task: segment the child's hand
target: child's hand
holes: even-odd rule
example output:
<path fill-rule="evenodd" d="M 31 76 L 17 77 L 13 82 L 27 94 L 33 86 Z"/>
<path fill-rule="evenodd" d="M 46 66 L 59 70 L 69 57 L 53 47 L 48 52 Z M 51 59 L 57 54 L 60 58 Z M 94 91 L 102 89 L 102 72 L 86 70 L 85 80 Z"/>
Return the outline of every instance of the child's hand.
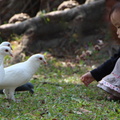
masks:
<path fill-rule="evenodd" d="M 88 72 L 81 77 L 81 81 L 86 85 L 84 86 L 87 86 L 92 82 L 95 80 L 92 76 L 90 72 Z"/>

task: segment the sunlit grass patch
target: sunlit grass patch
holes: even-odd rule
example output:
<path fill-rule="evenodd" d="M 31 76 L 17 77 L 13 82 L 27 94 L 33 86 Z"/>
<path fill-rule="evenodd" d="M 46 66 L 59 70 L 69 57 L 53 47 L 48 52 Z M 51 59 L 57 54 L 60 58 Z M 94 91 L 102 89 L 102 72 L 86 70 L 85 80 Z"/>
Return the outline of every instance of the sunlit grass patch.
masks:
<path fill-rule="evenodd" d="M 33 77 L 31 80 L 34 86 L 34 90 L 35 92 L 32 96 L 28 91 L 24 92 L 16 92 L 15 96 L 19 102 L 17 103 L 3 99 L 6 97 L 4 95 L 0 95 L 0 119 L 3 120 L 109 120 L 113 119 L 115 120 L 119 120 L 120 114 L 119 103 L 117 102 L 110 102 L 105 100 L 107 93 L 103 92 L 104 91 L 96 87 L 97 83 L 98 82 L 93 82 L 89 87 L 85 87 L 81 81 L 80 79 L 81 75 L 92 69 L 92 64 L 87 65 L 85 62 L 81 62 L 75 63 L 73 57 L 73 61 L 69 61 L 65 59 L 58 59 L 53 57 L 49 58 L 46 54 L 46 60 L 47 58 L 48 65 L 44 66 L 45 65 L 41 65 L 40 68 L 37 73 Z"/>

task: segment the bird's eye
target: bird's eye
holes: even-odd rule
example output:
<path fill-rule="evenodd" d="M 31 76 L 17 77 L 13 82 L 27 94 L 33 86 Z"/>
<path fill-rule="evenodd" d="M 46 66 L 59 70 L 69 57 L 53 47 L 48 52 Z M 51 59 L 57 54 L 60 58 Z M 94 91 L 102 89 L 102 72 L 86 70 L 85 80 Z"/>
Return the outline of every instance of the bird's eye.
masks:
<path fill-rule="evenodd" d="M 42 60 L 42 57 L 38 58 L 41 60 Z"/>
<path fill-rule="evenodd" d="M 10 46 L 10 44 L 7 45 Z"/>
<path fill-rule="evenodd" d="M 8 52 L 8 49 L 6 49 L 5 52 Z"/>

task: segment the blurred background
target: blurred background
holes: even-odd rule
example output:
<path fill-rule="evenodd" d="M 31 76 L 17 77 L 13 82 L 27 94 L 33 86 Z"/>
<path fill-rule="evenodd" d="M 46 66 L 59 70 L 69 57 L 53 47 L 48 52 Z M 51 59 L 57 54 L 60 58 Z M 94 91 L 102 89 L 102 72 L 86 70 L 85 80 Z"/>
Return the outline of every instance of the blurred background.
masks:
<path fill-rule="evenodd" d="M 86 56 L 91 56 L 95 51 L 99 51 L 99 55 L 107 55 L 108 57 L 114 54 L 119 47 L 119 41 L 116 36 L 116 29 L 112 25 L 109 20 L 109 12 L 112 6 L 120 0 L 34 0 L 20 0 L 22 1 L 14 0 L 0 0 L 0 41 L 9 41 L 13 44 L 14 48 L 14 52 L 15 56 L 13 61 L 16 62 L 21 61 L 22 57 L 27 55 L 31 55 L 35 53 L 42 52 L 47 52 L 58 58 L 69 58 L 73 57 L 78 60 L 82 59 L 86 59 Z"/>

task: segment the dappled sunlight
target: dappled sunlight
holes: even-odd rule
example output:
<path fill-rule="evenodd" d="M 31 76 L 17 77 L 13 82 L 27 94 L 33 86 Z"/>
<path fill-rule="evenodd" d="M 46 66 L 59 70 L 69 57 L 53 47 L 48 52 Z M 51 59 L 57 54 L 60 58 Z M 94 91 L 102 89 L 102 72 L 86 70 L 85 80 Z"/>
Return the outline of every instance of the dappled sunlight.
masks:
<path fill-rule="evenodd" d="M 33 78 L 32 82 L 35 83 L 39 81 L 39 83 L 44 83 L 48 82 L 46 83 L 57 84 L 70 84 L 83 85 L 83 84 L 80 79 L 82 75 L 88 71 L 89 71 L 95 68 L 97 66 L 95 65 L 90 64 L 88 65 L 84 62 L 86 61 L 81 60 L 78 62 L 74 62 L 75 58 L 69 59 L 58 59 L 54 57 L 49 55 L 49 57 L 46 53 L 46 56 L 45 56 L 47 60 L 48 64 L 45 66 L 41 66 L 39 70 L 36 75 L 33 76 Z M 94 85 L 94 82 L 93 83 Z"/>
<path fill-rule="evenodd" d="M 24 91 L 20 86 L 21 91 L 15 90 L 15 92 L 6 87 L 5 91 L 1 90 L 0 99 L 0 116 L 1 120 L 72 120 L 118 120 L 120 116 L 120 103 L 106 100 L 109 94 L 97 87 L 97 81 L 94 81 L 86 87 L 81 80 L 82 75 L 94 69 L 106 61 L 118 48 L 110 40 L 114 39 L 108 26 L 109 22 L 103 19 L 107 17 L 102 13 L 107 13 L 103 10 L 112 9 L 108 6 L 105 6 L 105 0 L 70 0 L 66 1 L 62 0 L 23 0 L 19 1 L 15 0 L 0 0 L 1 12 L 0 25 L 0 41 L 2 42 L 5 40 L 10 42 L 12 46 L 13 50 L 13 58 L 6 56 L 4 60 L 4 67 L 10 66 L 17 63 L 26 61 L 31 56 L 34 54 L 39 53 L 45 56 L 45 60 L 43 62 L 48 64 L 41 64 L 40 66 L 35 63 L 40 60 L 44 60 L 40 56 L 38 61 L 26 62 L 29 63 L 34 63 L 36 64 L 26 64 L 15 67 L 15 73 L 13 73 L 6 79 L 9 80 L 10 78 L 14 79 L 12 86 L 16 86 L 13 84 L 22 82 L 15 87 L 17 87 L 22 84 L 28 89 Z M 10 95 L 14 96 L 15 93 L 16 102 L 10 100 L 4 98 L 6 94 L 11 99 Z M 23 70 L 18 75 L 18 72 L 23 68 Z M 21 12 L 26 14 L 21 16 Z M 38 71 L 33 68 L 38 67 Z M 30 81 L 27 81 L 27 76 Z M 5 78 L 7 75 L 5 71 Z M 110 0 L 107 0 L 108 4 Z M 114 1 L 119 1 L 117 0 L 111 0 Z M 10 71 L 13 69 L 11 67 Z M 85 79 L 89 79 L 89 77 Z M 5 94 L 4 96 L 3 91 Z"/>
<path fill-rule="evenodd" d="M 62 82 L 69 83 L 77 84 L 81 84 L 80 78 L 81 77 L 76 74 L 71 75 L 73 76 L 68 76 L 68 77 L 62 80 Z"/>

